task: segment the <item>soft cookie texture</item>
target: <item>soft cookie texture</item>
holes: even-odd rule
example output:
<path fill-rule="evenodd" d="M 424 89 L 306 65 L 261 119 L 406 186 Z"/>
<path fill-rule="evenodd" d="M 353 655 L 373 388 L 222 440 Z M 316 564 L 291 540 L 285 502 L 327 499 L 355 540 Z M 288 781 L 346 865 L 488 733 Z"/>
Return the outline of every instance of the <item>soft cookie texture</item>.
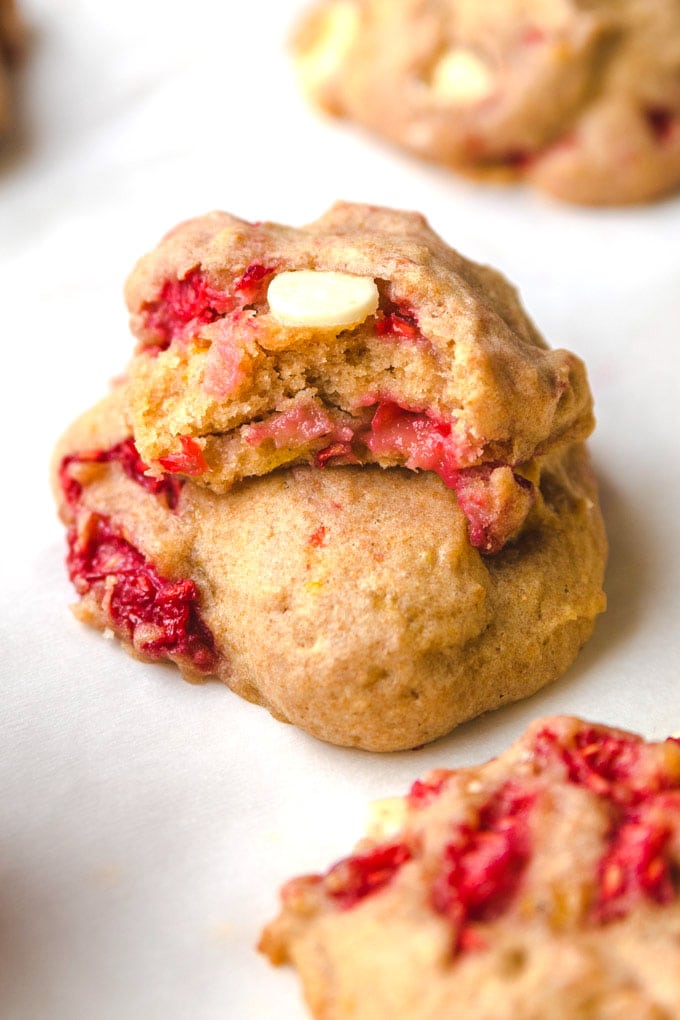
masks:
<path fill-rule="evenodd" d="M 55 457 L 55 487 L 62 517 L 68 527 L 70 575 L 80 596 L 75 615 L 85 622 L 118 635 L 129 650 L 145 659 L 174 661 L 188 680 L 219 678 L 239 694 L 326 741 L 380 751 L 408 748 L 433 740 L 466 719 L 528 695 L 562 674 L 591 632 L 595 616 L 605 607 L 601 588 L 606 544 L 585 447 L 572 443 L 538 459 L 535 468 L 535 498 L 518 536 L 493 556 L 482 555 L 469 541 L 469 525 L 456 496 L 435 473 L 364 466 L 295 467 L 246 480 L 223 494 L 173 474 L 149 475 L 134 445 L 127 420 L 128 386 L 123 385 L 74 424 L 59 444 Z"/>
<path fill-rule="evenodd" d="M 377 464 L 435 471 L 470 510 L 489 508 L 486 519 L 473 524 L 473 542 L 491 552 L 513 535 L 528 512 L 534 496 L 531 461 L 558 445 L 583 440 L 593 427 L 592 404 L 583 363 L 569 351 L 549 349 L 525 313 L 513 288 L 495 271 L 470 262 L 446 245 L 420 215 L 340 202 L 317 221 L 304 228 L 245 222 L 220 211 L 182 224 L 138 263 L 127 284 L 127 298 L 139 350 L 131 363 L 130 421 L 140 455 L 153 469 L 180 472 L 220 493 L 245 477 L 267 474 L 281 465 Z"/>
<path fill-rule="evenodd" d="M 259 946 L 275 964 L 290 962 L 297 966 L 311 1012 L 320 1020 L 451 1020 L 663 1020 L 680 1017 L 680 741 L 647 743 L 635 735 L 572 718 L 556 717 L 536 721 L 510 750 L 482 767 L 436 770 L 414 784 L 407 796 L 378 804 L 372 834 L 326 872 L 293 879 L 283 887 L 281 915 L 266 928 Z"/>
<path fill-rule="evenodd" d="M 304 19 L 295 38 L 295 55 L 302 84 L 308 95 L 328 112 L 347 118 L 420 156 L 470 174 L 499 179 L 523 179 L 560 198 L 578 203 L 615 204 L 649 201 L 677 188 L 680 183 L 680 5 L 674 0 L 458 0 L 318 0 Z"/>

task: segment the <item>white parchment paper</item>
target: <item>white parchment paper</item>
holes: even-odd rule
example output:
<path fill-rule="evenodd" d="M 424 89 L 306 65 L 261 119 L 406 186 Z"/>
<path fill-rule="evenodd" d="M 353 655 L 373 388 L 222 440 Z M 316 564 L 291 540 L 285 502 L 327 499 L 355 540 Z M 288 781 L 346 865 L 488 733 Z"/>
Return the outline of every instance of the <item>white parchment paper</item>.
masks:
<path fill-rule="evenodd" d="M 301 2 L 157 4 L 149 0 L 23 0 L 33 38 L 20 80 L 21 130 L 0 155 L 0 292 L 2 296 L 2 500 L 0 836 L 0 1013 L 7 1020 L 218 1020 L 301 1020 L 306 1015 L 293 973 L 274 970 L 253 950 L 261 927 L 276 911 L 277 888 L 291 874 L 322 869 L 349 850 L 362 829 L 369 800 L 402 792 L 428 767 L 481 761 L 506 746 L 536 715 L 566 711 L 661 737 L 680 728 L 678 649 L 680 550 L 680 198 L 637 210 L 586 210 L 559 205 L 525 191 L 480 187 L 417 163 L 311 111 L 297 93 L 285 45 Z M 143 665 L 74 621 L 66 606 L 74 598 L 63 569 L 64 541 L 46 481 L 51 447 L 69 421 L 102 395 L 133 350 L 121 291 L 134 260 L 180 219 L 219 207 L 242 216 L 300 224 L 315 218 L 337 197 L 421 210 L 451 245 L 507 273 L 550 343 L 575 350 L 588 364 L 599 420 L 592 444 L 611 543 L 607 613 L 572 669 L 558 684 L 525 702 L 471 723 L 424 750 L 380 756 L 324 746 L 215 685 L 190 687 L 171 668 Z"/>

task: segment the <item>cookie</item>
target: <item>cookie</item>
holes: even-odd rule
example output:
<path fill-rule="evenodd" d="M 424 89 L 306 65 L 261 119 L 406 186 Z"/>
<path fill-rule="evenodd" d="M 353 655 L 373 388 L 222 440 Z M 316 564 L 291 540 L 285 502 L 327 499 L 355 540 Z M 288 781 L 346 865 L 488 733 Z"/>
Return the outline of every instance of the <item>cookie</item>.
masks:
<path fill-rule="evenodd" d="M 485 522 L 470 520 L 475 543 L 489 552 L 502 547 L 518 530 L 534 499 L 533 460 L 560 444 L 582 441 L 593 427 L 592 403 L 583 362 L 567 351 L 549 349 L 525 313 L 513 288 L 497 272 L 466 260 L 443 242 L 420 215 L 340 202 L 317 221 L 300 229 L 268 223 L 248 223 L 219 211 L 180 225 L 136 265 L 125 290 L 139 349 L 130 366 L 129 420 L 140 455 L 152 469 L 184 474 L 220 493 L 238 481 L 298 463 L 327 465 L 370 464 L 436 471 L 474 518 L 481 513 Z"/>
<path fill-rule="evenodd" d="M 334 115 L 344 117 L 423 158 L 469 174 L 497 180 L 523 180 L 561 199 L 586 204 L 619 204 L 649 201 L 674 190 L 680 183 L 680 7 L 676 0 L 645 3 L 638 0 L 509 0 L 481 3 L 471 0 L 318 0 L 303 20 L 294 40 L 295 58 L 303 88 L 315 103 Z"/>
<path fill-rule="evenodd" d="M 281 915 L 266 928 L 259 946 L 275 964 L 290 962 L 297 966 L 311 1012 L 323 1020 L 448 1020 L 453 1015 L 461 1020 L 615 1020 L 670 1020 L 680 1015 L 680 741 L 646 743 L 636 735 L 571 718 L 559 717 L 536 721 L 522 738 L 498 758 L 481 767 L 436 770 L 414 784 L 407 796 L 382 803 L 372 835 L 324 873 L 294 879 L 283 886 Z"/>
<path fill-rule="evenodd" d="M 579 443 L 541 457 L 536 499 L 517 539 L 494 556 L 483 556 L 469 541 L 468 524 L 455 495 L 435 473 L 356 466 L 282 469 L 241 483 L 223 494 L 176 475 L 148 475 L 130 434 L 126 417 L 127 389 L 124 384 L 72 426 L 55 452 L 55 491 L 68 533 L 68 568 L 80 599 L 74 611 L 81 621 L 116 634 L 131 652 L 148 660 L 174 660 L 187 680 L 220 679 L 241 695 L 268 708 L 272 714 L 332 743 L 383 751 L 412 747 L 433 740 L 468 718 L 530 694 L 562 674 L 592 630 L 594 618 L 604 607 L 602 584 L 606 545 L 587 455 Z"/>
<path fill-rule="evenodd" d="M 4 133 L 10 127 L 12 120 L 12 97 L 11 76 L 22 51 L 25 33 L 23 24 L 20 18 L 15 0 L 0 0 L 0 134 Z"/>

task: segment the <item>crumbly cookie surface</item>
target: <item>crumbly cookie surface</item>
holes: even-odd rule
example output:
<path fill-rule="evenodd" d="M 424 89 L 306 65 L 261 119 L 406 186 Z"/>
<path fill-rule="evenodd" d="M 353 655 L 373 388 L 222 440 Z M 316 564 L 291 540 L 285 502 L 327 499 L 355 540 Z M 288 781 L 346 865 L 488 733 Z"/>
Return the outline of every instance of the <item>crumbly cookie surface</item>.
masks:
<path fill-rule="evenodd" d="M 497 272 L 470 262 L 448 247 L 419 215 L 340 202 L 316 222 L 300 229 L 268 223 L 250 224 L 224 213 L 215 213 L 180 225 L 137 265 L 127 284 L 127 300 L 139 346 L 131 365 L 130 421 L 141 456 L 157 470 L 181 471 L 217 492 L 226 491 L 235 481 L 296 463 L 367 464 L 433 470 L 460 494 L 471 484 L 486 484 L 495 468 L 505 468 L 506 483 L 496 475 L 489 484 L 507 489 L 510 516 L 520 517 L 528 482 L 512 475 L 535 458 L 558 444 L 583 440 L 592 428 L 592 406 L 584 366 L 573 353 L 548 348 L 525 313 L 513 288 Z M 328 281 L 343 285 L 332 312 L 311 314 Z M 295 302 L 281 290 L 293 278 Z M 353 291 L 359 287 L 361 308 L 354 313 Z"/>
<path fill-rule="evenodd" d="M 516 0 L 480 3 L 476 0 L 319 0 L 304 19 L 295 38 L 295 54 L 302 85 L 314 101 L 331 113 L 349 118 L 418 155 L 468 173 L 499 179 L 524 179 L 564 200 L 592 204 L 618 204 L 651 200 L 677 188 L 680 183 L 680 9 L 676 0 L 591 0 Z"/>
<path fill-rule="evenodd" d="M 680 1014 L 680 744 L 676 738 L 650 744 L 635 735 L 565 716 L 539 720 L 505 753 L 482 767 L 434 771 L 413 785 L 408 795 L 380 804 L 372 834 L 325 873 L 293 879 L 283 887 L 281 915 L 264 930 L 260 948 L 276 963 L 292 962 L 298 969 L 312 1014 L 324 1020 L 383 1020 L 447 1020 L 452 1016 L 477 1020 L 629 1020 L 672 1020 Z"/>
<path fill-rule="evenodd" d="M 130 436 L 126 413 L 128 389 L 123 385 L 70 429 L 55 454 L 55 490 L 69 534 L 69 571 L 81 599 L 75 613 L 86 623 L 115 632 L 129 649 L 144 658 L 174 660 L 188 680 L 219 678 L 241 695 L 326 741 L 373 750 L 409 748 L 433 740 L 464 720 L 530 694 L 562 674 L 592 630 L 594 618 L 605 606 L 601 587 L 607 548 L 585 448 L 574 443 L 537 459 L 536 499 L 515 540 L 490 557 L 470 545 L 469 524 L 456 496 L 434 473 L 352 466 L 286 469 L 243 482 L 221 494 L 176 475 L 149 476 Z"/>

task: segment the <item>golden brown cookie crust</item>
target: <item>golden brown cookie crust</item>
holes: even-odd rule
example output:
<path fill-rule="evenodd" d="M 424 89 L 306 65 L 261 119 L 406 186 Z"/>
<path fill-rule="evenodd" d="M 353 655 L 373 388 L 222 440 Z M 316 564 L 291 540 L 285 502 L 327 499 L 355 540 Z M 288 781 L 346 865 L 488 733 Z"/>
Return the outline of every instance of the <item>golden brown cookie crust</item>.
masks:
<path fill-rule="evenodd" d="M 66 456 L 113 446 L 125 439 L 127 390 L 124 385 L 70 428 L 55 453 L 55 487 L 65 522 L 86 534 L 94 520 L 103 520 L 137 550 L 168 583 L 189 579 L 197 588 L 199 613 L 214 642 L 215 658 L 202 673 L 187 655 L 170 653 L 188 680 L 217 676 L 238 693 L 325 741 L 383 751 L 412 747 L 435 739 L 466 719 L 529 695 L 562 674 L 591 632 L 595 616 L 605 607 L 601 588 L 607 546 L 586 450 L 577 443 L 538 459 L 539 495 L 518 539 L 493 557 L 484 557 L 469 544 L 467 523 L 454 494 L 433 474 L 372 467 L 294 468 L 242 483 L 224 495 L 185 481 L 174 506 L 127 475 L 119 462 L 82 462 L 67 470 L 82 490 L 70 504 L 57 474 Z M 125 632 L 105 610 L 112 590 L 108 581 L 82 595 L 77 616 L 93 626 L 115 630 L 129 649 L 143 656 L 147 631 Z"/>
<path fill-rule="evenodd" d="M 515 0 L 482 4 L 471 0 L 319 0 L 302 21 L 293 46 L 303 88 L 313 101 L 329 112 L 347 118 L 421 156 L 463 172 L 497 180 L 523 179 L 564 200 L 588 204 L 621 204 L 653 200 L 677 188 L 680 181 L 680 11 L 676 0 L 593 0 Z"/>

